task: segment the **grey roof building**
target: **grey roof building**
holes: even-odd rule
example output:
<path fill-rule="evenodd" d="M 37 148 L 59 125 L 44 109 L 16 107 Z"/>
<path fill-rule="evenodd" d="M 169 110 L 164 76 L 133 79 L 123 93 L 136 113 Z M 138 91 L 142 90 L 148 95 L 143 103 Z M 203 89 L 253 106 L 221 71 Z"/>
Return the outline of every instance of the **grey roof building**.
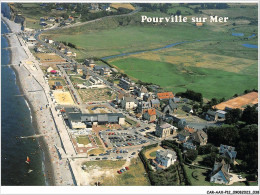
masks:
<path fill-rule="evenodd" d="M 227 157 L 228 158 L 232 161 L 234 161 L 236 157 L 237 153 L 235 150 L 235 147 L 225 145 L 221 144 L 220 147 L 219 153 L 223 156 Z"/>

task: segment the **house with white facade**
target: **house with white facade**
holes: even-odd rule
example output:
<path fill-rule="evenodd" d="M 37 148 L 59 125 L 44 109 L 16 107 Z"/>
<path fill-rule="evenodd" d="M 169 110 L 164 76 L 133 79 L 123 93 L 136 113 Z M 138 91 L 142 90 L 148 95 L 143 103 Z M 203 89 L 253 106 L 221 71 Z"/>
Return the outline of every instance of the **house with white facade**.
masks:
<path fill-rule="evenodd" d="M 165 169 L 169 167 L 169 166 L 174 164 L 177 160 L 176 152 L 172 150 L 167 149 L 165 150 L 164 150 L 160 149 L 162 150 L 157 150 L 156 153 L 156 157 L 152 162 L 152 163 L 156 168 L 157 169 Z"/>

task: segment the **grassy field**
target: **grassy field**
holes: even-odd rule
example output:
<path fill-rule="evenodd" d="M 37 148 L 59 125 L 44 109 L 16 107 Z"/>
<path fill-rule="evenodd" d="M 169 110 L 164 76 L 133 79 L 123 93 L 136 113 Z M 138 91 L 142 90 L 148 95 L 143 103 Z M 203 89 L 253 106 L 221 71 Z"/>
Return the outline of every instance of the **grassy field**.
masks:
<path fill-rule="evenodd" d="M 114 94 L 108 94 L 112 91 L 108 88 L 101 88 L 99 89 L 78 89 L 78 91 L 81 97 L 84 102 L 95 101 L 103 101 L 112 100 L 117 96 Z"/>
<path fill-rule="evenodd" d="M 205 169 L 200 169 L 198 168 L 194 169 L 186 165 L 184 165 L 188 176 L 190 179 L 193 186 L 208 186 L 212 185 L 207 179 L 208 174 L 209 176 L 210 171 Z"/>
<path fill-rule="evenodd" d="M 121 8 L 123 8 L 133 10 L 135 9 L 134 6 L 129 3 L 114 3 L 110 4 L 110 6 L 116 9 Z"/>
<path fill-rule="evenodd" d="M 103 161 L 97 161 L 93 162 L 89 161 L 84 164 L 87 166 L 97 166 L 101 168 L 110 169 L 120 168 L 124 165 L 126 161 L 124 160 L 118 160 L 114 161 L 108 160 L 104 161 L 106 160 L 101 160 Z"/>
<path fill-rule="evenodd" d="M 190 89 L 195 91 L 200 92 L 207 98 L 214 98 L 212 97 L 221 98 L 228 98 L 232 96 L 236 93 L 241 93 L 246 89 L 257 88 L 257 72 L 253 75 L 248 75 L 240 73 L 236 73 L 213 69 L 188 66 L 184 66 L 181 64 L 176 64 L 168 63 L 157 61 L 147 60 L 129 57 L 129 58 L 119 60 L 111 62 L 115 66 L 122 70 L 127 74 L 132 77 L 146 82 L 150 82 L 158 84 L 166 90 L 174 91 L 174 93 L 182 91 L 186 91 L 186 89 Z M 255 66 L 251 68 L 255 70 Z"/>
<path fill-rule="evenodd" d="M 78 136 L 77 138 L 76 136 L 77 143 L 86 145 L 90 143 L 91 143 L 88 137 L 89 136 Z"/>
<path fill-rule="evenodd" d="M 109 62 L 134 79 L 157 84 L 166 90 L 176 92 L 185 91 L 189 89 L 202 93 L 205 98 L 229 98 L 237 93 L 241 93 L 246 89 L 250 89 L 257 88 L 258 56 L 258 50 L 244 47 L 243 44 L 247 43 L 258 45 L 258 36 L 247 38 L 253 34 L 258 34 L 258 28 L 255 22 L 257 19 L 257 4 L 230 4 L 230 8 L 226 9 L 201 9 L 201 13 L 194 13 L 194 6 L 186 6 L 178 4 L 174 4 L 167 10 L 167 14 L 159 11 L 149 12 L 140 12 L 128 17 L 107 18 L 82 26 L 74 28 L 51 32 L 53 39 L 60 41 L 65 41 L 70 42 L 76 45 L 80 54 L 77 59 L 81 60 L 86 57 L 102 57 L 138 51 L 147 51 L 149 52 L 111 59 Z M 170 13 L 174 13 L 178 10 L 182 11 L 182 15 L 187 15 L 188 19 L 188 23 L 140 23 L 141 15 L 168 17 Z M 208 17 L 211 15 L 225 16 L 229 17 L 228 23 L 210 23 L 209 20 L 201 27 L 196 27 L 190 20 L 192 16 L 200 17 Z M 173 47 L 156 51 L 150 51 L 148 50 L 159 48 L 173 43 L 177 43 L 187 41 L 188 43 L 179 44 Z M 232 36 L 232 32 L 239 33 L 244 33 L 243 37 Z"/>
<path fill-rule="evenodd" d="M 92 154 L 97 155 L 98 155 L 105 152 L 106 151 L 102 148 L 96 148 L 98 149 L 93 149 L 88 152 L 88 155 Z"/>
<path fill-rule="evenodd" d="M 141 161 L 140 158 L 136 158 L 131 160 L 131 165 L 129 166 L 129 170 L 119 175 L 120 174 L 116 174 L 114 177 L 110 177 L 104 178 L 103 183 L 102 185 L 111 186 L 149 186 L 150 184 L 148 179 L 145 175 L 145 170 Z"/>

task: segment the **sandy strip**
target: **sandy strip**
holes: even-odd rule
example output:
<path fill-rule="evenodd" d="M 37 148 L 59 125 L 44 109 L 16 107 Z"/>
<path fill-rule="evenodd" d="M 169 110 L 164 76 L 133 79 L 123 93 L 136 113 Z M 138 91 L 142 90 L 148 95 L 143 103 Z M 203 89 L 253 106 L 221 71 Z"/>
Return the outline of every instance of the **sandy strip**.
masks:
<path fill-rule="evenodd" d="M 44 136 L 39 139 L 40 146 L 44 153 L 45 176 L 49 185 L 74 185 L 71 173 L 68 164 L 66 163 L 66 159 L 59 159 L 57 151 L 54 146 L 61 147 L 61 142 L 51 115 L 50 112 L 49 107 L 45 106 L 49 103 L 46 95 L 42 85 L 44 83 L 39 81 L 39 79 L 34 77 L 34 73 L 36 73 L 40 71 L 35 64 L 30 65 L 30 66 L 20 62 L 22 61 L 29 60 L 35 63 L 38 63 L 33 57 L 29 50 L 24 45 L 23 40 L 19 39 L 16 34 L 10 34 L 6 36 L 9 42 L 11 54 L 10 58 L 11 60 L 10 64 L 13 64 L 12 68 L 13 68 L 16 74 L 17 83 L 21 91 L 29 105 L 32 113 L 33 122 L 33 126 L 35 129 L 35 133 L 40 134 L 44 134 Z M 12 32 L 19 33 L 19 25 L 7 19 L 2 17 L 2 18 L 9 27 Z"/>

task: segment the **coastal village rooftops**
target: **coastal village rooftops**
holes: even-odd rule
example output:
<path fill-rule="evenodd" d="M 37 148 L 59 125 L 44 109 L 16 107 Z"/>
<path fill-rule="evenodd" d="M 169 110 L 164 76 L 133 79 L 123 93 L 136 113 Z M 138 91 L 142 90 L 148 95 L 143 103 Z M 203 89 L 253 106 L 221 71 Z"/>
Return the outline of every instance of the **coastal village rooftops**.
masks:
<path fill-rule="evenodd" d="M 172 92 L 164 92 L 162 93 L 157 93 L 158 98 L 161 100 L 165 99 L 169 99 L 174 98 L 174 96 Z"/>

